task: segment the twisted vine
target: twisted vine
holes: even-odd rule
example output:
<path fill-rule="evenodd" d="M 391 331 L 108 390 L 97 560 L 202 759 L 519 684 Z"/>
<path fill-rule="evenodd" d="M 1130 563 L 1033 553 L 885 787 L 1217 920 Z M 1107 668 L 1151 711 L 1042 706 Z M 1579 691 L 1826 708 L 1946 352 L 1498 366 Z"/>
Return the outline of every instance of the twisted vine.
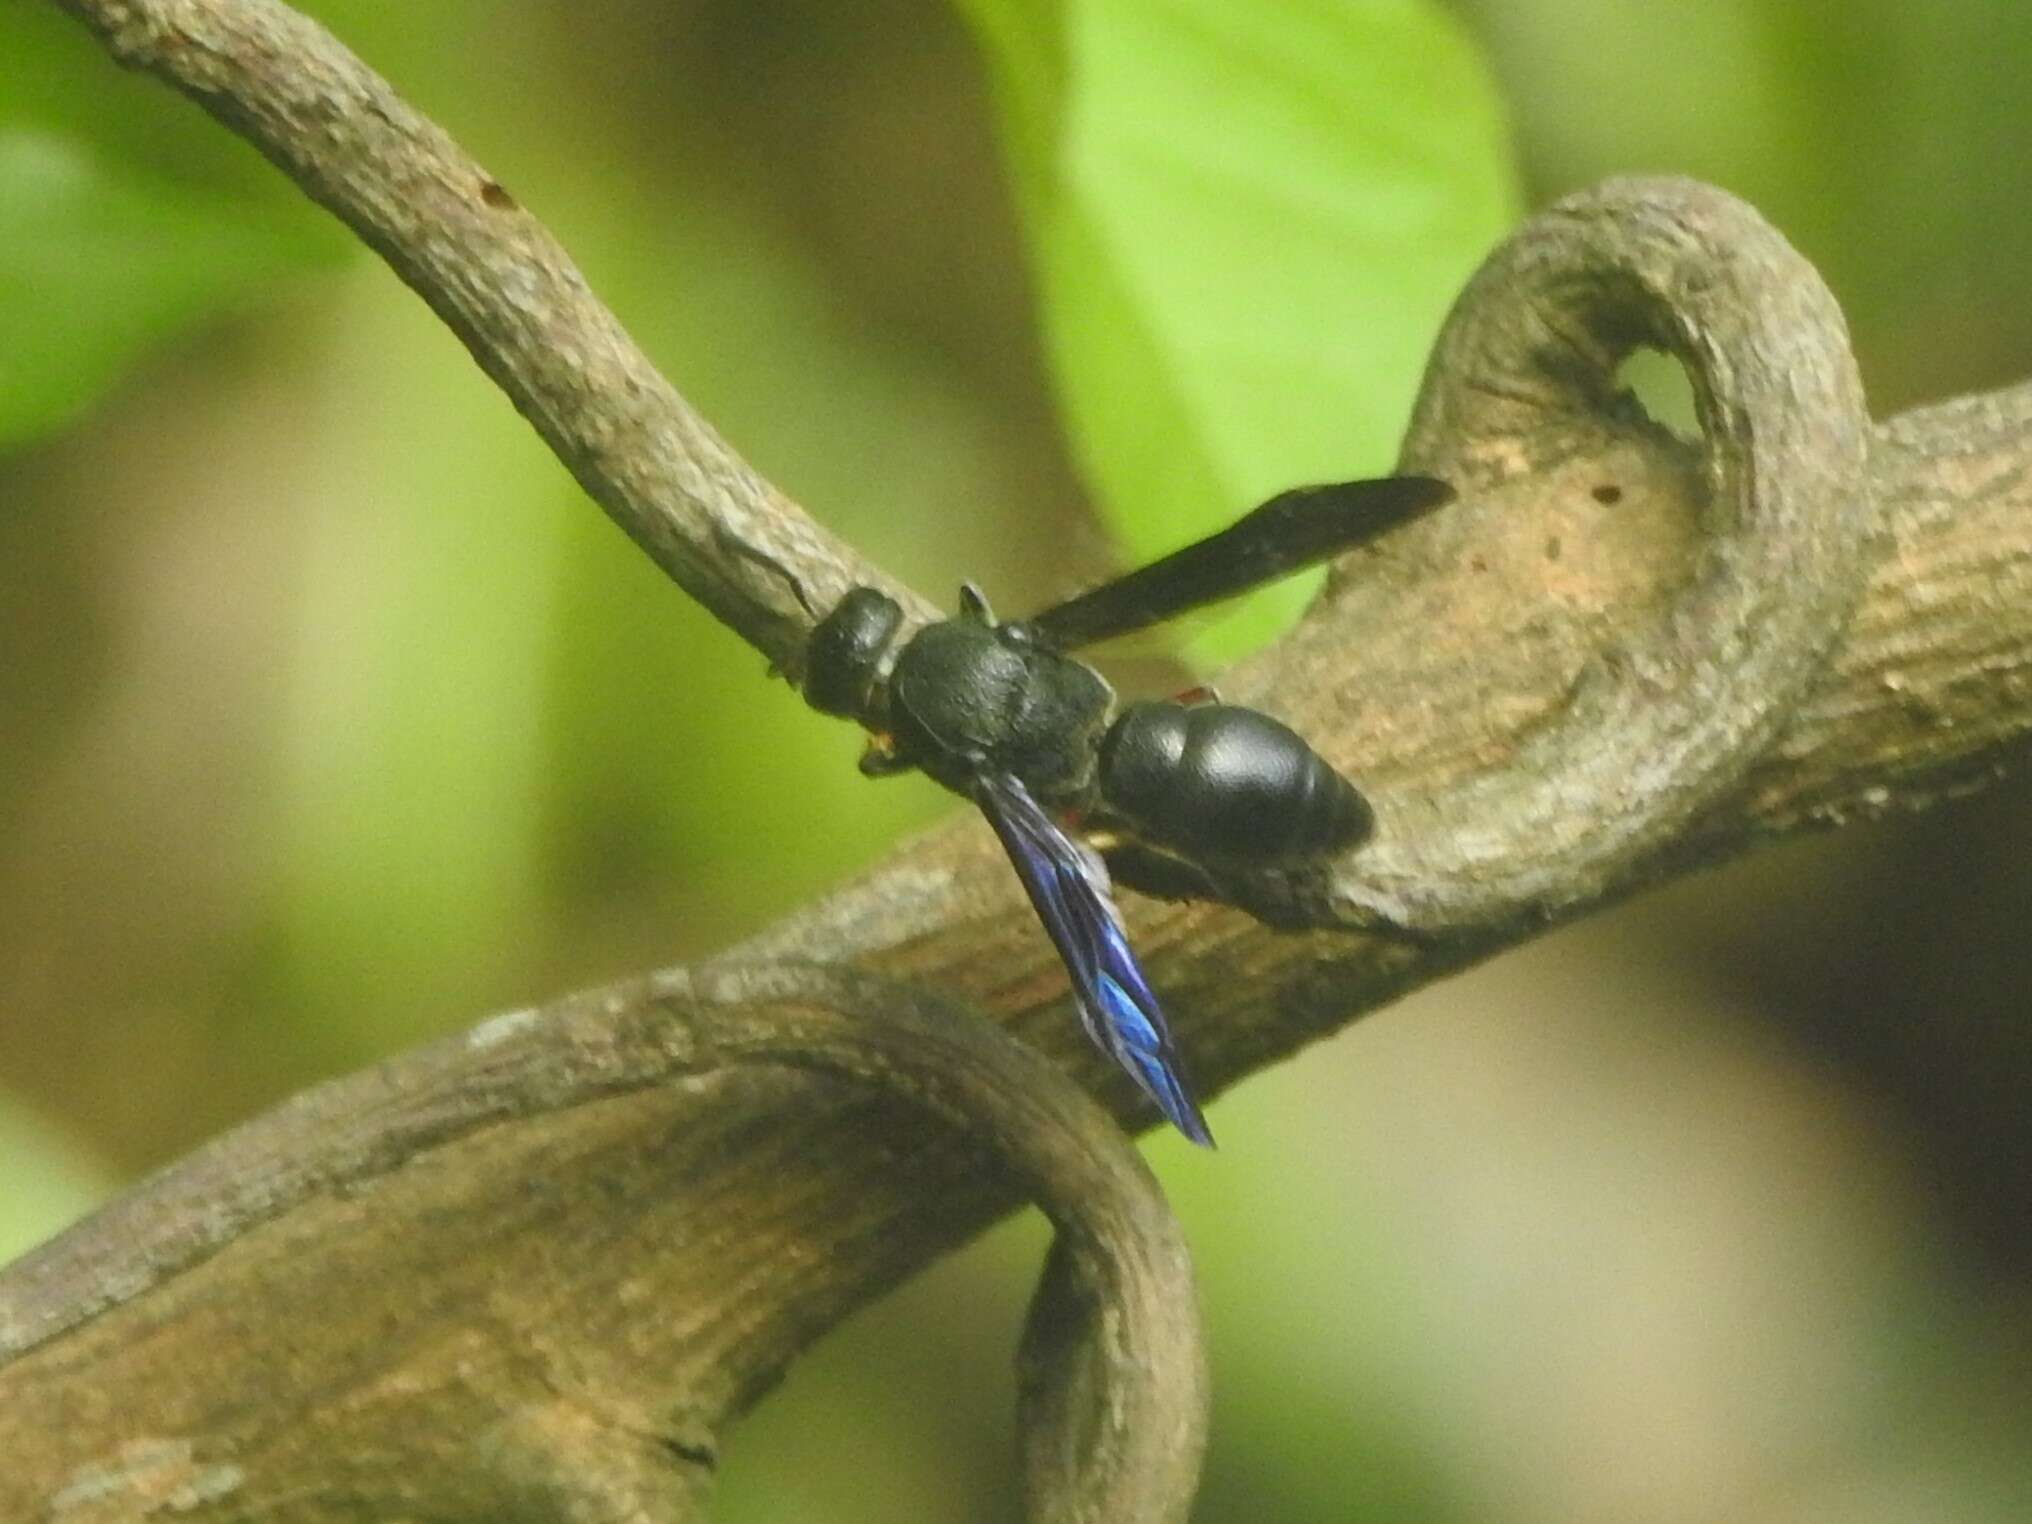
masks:
<path fill-rule="evenodd" d="M 1532 458 L 1501 443 L 1536 438 L 1538 455 L 1585 438 L 1625 407 L 1619 365 L 1639 346 L 1663 349 L 1686 365 L 1704 438 L 1700 551 L 1689 577 L 1639 628 L 1594 650 L 1555 716 L 1521 738 L 1509 760 L 1437 787 L 1380 795 L 1377 839 L 1337 867 L 1333 908 L 1349 920 L 1434 936 L 1459 935 L 1517 919 L 1545 919 L 1620 887 L 1750 769 L 1795 711 L 1845 627 L 1874 564 L 1878 526 L 1867 470 L 1870 424 L 1840 308 L 1812 268 L 1757 212 L 1727 193 L 1680 179 L 1622 179 L 1560 200 L 1501 246 L 1474 278 L 1437 341 L 1403 453 L 1405 468 L 1442 476 L 1485 498 L 1535 468 Z M 1457 562 L 1472 557 L 1487 509 L 1436 530 Z"/>

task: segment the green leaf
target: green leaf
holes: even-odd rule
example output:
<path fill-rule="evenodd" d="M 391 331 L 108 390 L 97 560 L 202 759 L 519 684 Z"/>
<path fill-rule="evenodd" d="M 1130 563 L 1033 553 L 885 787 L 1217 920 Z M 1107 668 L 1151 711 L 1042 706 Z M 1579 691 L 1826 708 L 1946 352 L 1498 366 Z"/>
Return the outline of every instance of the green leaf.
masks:
<path fill-rule="evenodd" d="M 1458 27 L 1435 6 L 1395 0 L 1283 0 L 1247 7 L 1214 0 L 960 0 L 991 61 L 1007 154 L 1042 296 L 1050 352 L 1073 449 L 1102 508 L 1139 558 L 1201 536 L 1284 486 L 1387 472 L 1434 332 L 1461 283 L 1513 218 L 1517 200 L 1500 108 L 1479 59 Z M 1297 607 L 1304 588 L 1279 590 L 1272 611 L 1223 632 L 1227 651 Z"/>
<path fill-rule="evenodd" d="M 14 7 L 0 13 L 0 447 L 55 427 L 106 390 L 140 354 L 165 335 L 238 302 L 273 278 L 344 251 L 347 242 L 247 147 L 162 86 L 121 74 L 80 28 L 50 9 Z"/>

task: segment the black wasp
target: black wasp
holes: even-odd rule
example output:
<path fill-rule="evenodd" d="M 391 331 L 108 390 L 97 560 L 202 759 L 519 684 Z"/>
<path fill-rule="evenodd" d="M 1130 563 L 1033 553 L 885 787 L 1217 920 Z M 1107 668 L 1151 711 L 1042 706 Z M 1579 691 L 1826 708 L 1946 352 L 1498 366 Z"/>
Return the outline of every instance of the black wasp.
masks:
<path fill-rule="evenodd" d="M 870 587 L 854 589 L 816 626 L 807 648 L 803 692 L 816 709 L 862 722 L 874 735 L 860 765 L 871 776 L 916 768 L 978 804 L 997 833 L 1070 975 L 1081 1018 L 1091 1038 L 1137 1081 L 1179 1131 L 1203 1146 L 1213 1142 L 1184 1076 L 1166 1021 L 1129 945 L 1102 857 L 1054 816 L 1134 849 L 1142 861 L 1176 866 L 1171 884 L 1194 881 L 1192 867 L 1243 869 L 1299 865 L 1338 854 L 1369 834 L 1374 818 L 1358 791 L 1293 731 L 1259 711 L 1210 700 L 1119 703 L 1100 673 L 1067 653 L 1245 591 L 1375 538 L 1453 499 L 1452 488 L 1429 477 L 1401 476 L 1288 490 L 1206 539 L 1020 622 L 998 622 L 975 586 L 962 587 L 958 617 L 922 627 L 898 645 L 904 615 L 897 602 Z"/>

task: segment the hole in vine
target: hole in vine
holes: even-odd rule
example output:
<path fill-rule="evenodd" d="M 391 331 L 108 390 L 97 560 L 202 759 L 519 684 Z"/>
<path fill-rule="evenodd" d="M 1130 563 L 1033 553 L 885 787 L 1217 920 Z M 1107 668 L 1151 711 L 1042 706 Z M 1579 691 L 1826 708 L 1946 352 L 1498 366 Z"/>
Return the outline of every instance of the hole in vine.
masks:
<path fill-rule="evenodd" d="M 1648 346 L 1633 351 L 1617 369 L 1617 383 L 1634 395 L 1648 417 L 1688 442 L 1701 440 L 1702 432 L 1695 409 L 1693 385 L 1686 369 L 1677 357 Z"/>

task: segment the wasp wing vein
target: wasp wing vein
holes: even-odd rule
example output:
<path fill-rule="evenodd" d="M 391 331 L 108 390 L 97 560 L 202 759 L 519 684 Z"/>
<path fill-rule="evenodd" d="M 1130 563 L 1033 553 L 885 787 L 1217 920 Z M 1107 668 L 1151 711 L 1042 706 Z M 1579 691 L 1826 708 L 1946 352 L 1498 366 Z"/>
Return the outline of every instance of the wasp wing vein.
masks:
<path fill-rule="evenodd" d="M 1063 831 L 1012 773 L 985 773 L 976 780 L 974 796 L 1005 847 L 1032 904 L 1070 974 L 1078 1010 L 1090 1038 L 1134 1078 L 1177 1129 L 1194 1142 L 1211 1148 L 1213 1140 L 1188 1084 L 1166 1020 L 1129 945 L 1105 867 L 1098 854 Z"/>

